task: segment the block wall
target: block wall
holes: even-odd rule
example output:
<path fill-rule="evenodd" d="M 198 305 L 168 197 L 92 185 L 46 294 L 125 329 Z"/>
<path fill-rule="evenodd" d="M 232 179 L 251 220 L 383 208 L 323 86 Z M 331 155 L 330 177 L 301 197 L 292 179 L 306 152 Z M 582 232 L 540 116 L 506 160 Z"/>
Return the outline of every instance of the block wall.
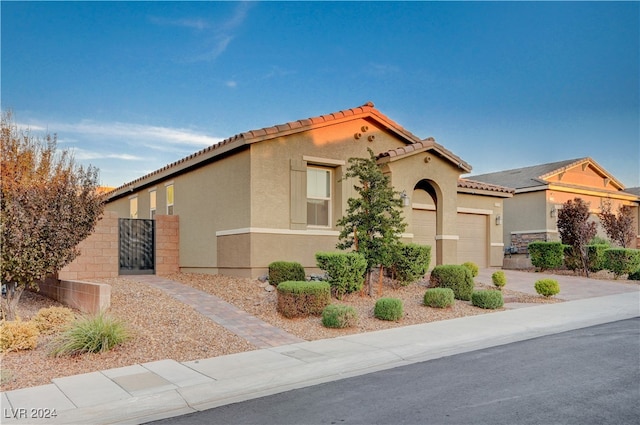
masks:
<path fill-rule="evenodd" d="M 180 271 L 179 256 L 179 217 L 175 215 L 159 215 L 155 216 L 156 224 L 156 274 L 176 273 Z"/>

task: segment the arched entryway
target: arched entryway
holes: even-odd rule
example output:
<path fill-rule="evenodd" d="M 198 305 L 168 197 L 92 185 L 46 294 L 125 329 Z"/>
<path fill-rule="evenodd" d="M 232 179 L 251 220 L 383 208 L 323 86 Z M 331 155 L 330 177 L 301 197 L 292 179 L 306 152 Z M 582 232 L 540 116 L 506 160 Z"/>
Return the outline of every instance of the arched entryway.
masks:
<path fill-rule="evenodd" d="M 436 265 L 437 253 L 436 242 L 438 197 L 436 187 L 434 183 L 427 180 L 421 180 L 414 188 L 412 196 L 412 216 L 413 242 L 418 244 L 431 246 L 431 260 L 430 269 Z"/>

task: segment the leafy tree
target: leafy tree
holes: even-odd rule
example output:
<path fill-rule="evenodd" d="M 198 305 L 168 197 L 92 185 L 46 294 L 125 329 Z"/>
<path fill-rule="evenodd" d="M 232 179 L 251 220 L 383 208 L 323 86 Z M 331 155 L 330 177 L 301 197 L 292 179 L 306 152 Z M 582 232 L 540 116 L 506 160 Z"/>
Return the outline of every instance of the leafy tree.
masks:
<path fill-rule="evenodd" d="M 368 148 L 369 158 L 349 158 L 349 166 L 344 178 L 357 178 L 360 185 L 353 185 L 359 196 L 348 200 L 348 207 L 345 215 L 336 223 L 342 227 L 339 237 L 338 249 L 348 249 L 352 247 L 366 258 L 367 264 L 366 280 L 370 297 L 374 295 L 373 286 L 371 280 L 371 272 L 374 267 L 380 266 L 380 278 L 382 279 L 384 267 L 388 267 L 393 263 L 394 255 L 400 244 L 400 236 L 406 227 L 400 212 L 402 201 L 398 192 L 391 187 L 389 177 L 383 173 L 377 163 L 376 158 L 372 150 Z"/>
<path fill-rule="evenodd" d="M 634 221 L 633 210 L 630 206 L 624 205 L 620 205 L 616 215 L 612 211 L 611 201 L 606 200 L 601 207 L 601 211 L 598 215 L 608 237 L 617 244 L 624 248 L 630 247 L 631 243 L 635 236 L 635 233 L 633 227 Z"/>
<path fill-rule="evenodd" d="M 1 124 L 0 216 L 1 244 L 0 279 L 5 290 L 0 300 L 0 307 L 8 320 L 15 320 L 18 302 L 25 288 L 37 288 L 39 281 L 56 272 L 69 263 L 78 255 L 77 245 L 92 232 L 103 211 L 103 200 L 97 192 L 97 169 L 78 166 L 68 151 L 58 152 L 56 136 L 35 137 L 27 130 L 18 129 L 10 112 L 2 112 Z"/>
<path fill-rule="evenodd" d="M 589 204 L 580 198 L 575 198 L 566 202 L 559 211 L 557 225 L 562 243 L 572 247 L 572 255 L 575 255 L 578 259 L 586 276 L 589 277 L 588 244 L 595 236 L 597 231 L 595 222 L 590 221 Z"/>

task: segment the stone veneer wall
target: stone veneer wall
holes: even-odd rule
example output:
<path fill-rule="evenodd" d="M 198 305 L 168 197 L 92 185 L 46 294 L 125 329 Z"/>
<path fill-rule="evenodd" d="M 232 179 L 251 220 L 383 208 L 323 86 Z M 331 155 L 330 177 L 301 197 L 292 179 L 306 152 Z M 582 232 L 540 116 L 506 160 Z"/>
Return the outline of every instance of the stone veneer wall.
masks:
<path fill-rule="evenodd" d="M 547 232 L 538 232 L 534 233 L 511 233 L 511 246 L 517 248 L 517 254 L 528 254 L 528 247 L 529 243 L 542 241 L 543 242 L 549 240 Z"/>

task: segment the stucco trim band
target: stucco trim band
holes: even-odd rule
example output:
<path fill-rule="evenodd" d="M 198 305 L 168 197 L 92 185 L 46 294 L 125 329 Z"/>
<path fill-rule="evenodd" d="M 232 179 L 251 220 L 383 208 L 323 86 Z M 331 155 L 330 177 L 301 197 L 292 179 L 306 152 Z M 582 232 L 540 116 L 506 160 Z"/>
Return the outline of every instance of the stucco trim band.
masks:
<path fill-rule="evenodd" d="M 266 228 L 260 228 L 251 227 L 247 228 L 243 228 L 224 230 L 216 232 L 216 237 L 222 236 L 257 233 L 264 234 L 273 234 L 294 235 L 317 236 L 339 236 L 340 232 L 332 230 L 323 230 L 319 229 L 301 230 L 284 229 Z"/>
<path fill-rule="evenodd" d="M 435 238 L 437 240 L 459 240 L 459 236 L 457 235 L 436 235 Z"/>
<path fill-rule="evenodd" d="M 458 213 L 478 214 L 481 215 L 491 215 L 494 213 L 493 210 L 485 209 L 470 208 L 464 207 L 458 207 L 457 210 Z"/>

